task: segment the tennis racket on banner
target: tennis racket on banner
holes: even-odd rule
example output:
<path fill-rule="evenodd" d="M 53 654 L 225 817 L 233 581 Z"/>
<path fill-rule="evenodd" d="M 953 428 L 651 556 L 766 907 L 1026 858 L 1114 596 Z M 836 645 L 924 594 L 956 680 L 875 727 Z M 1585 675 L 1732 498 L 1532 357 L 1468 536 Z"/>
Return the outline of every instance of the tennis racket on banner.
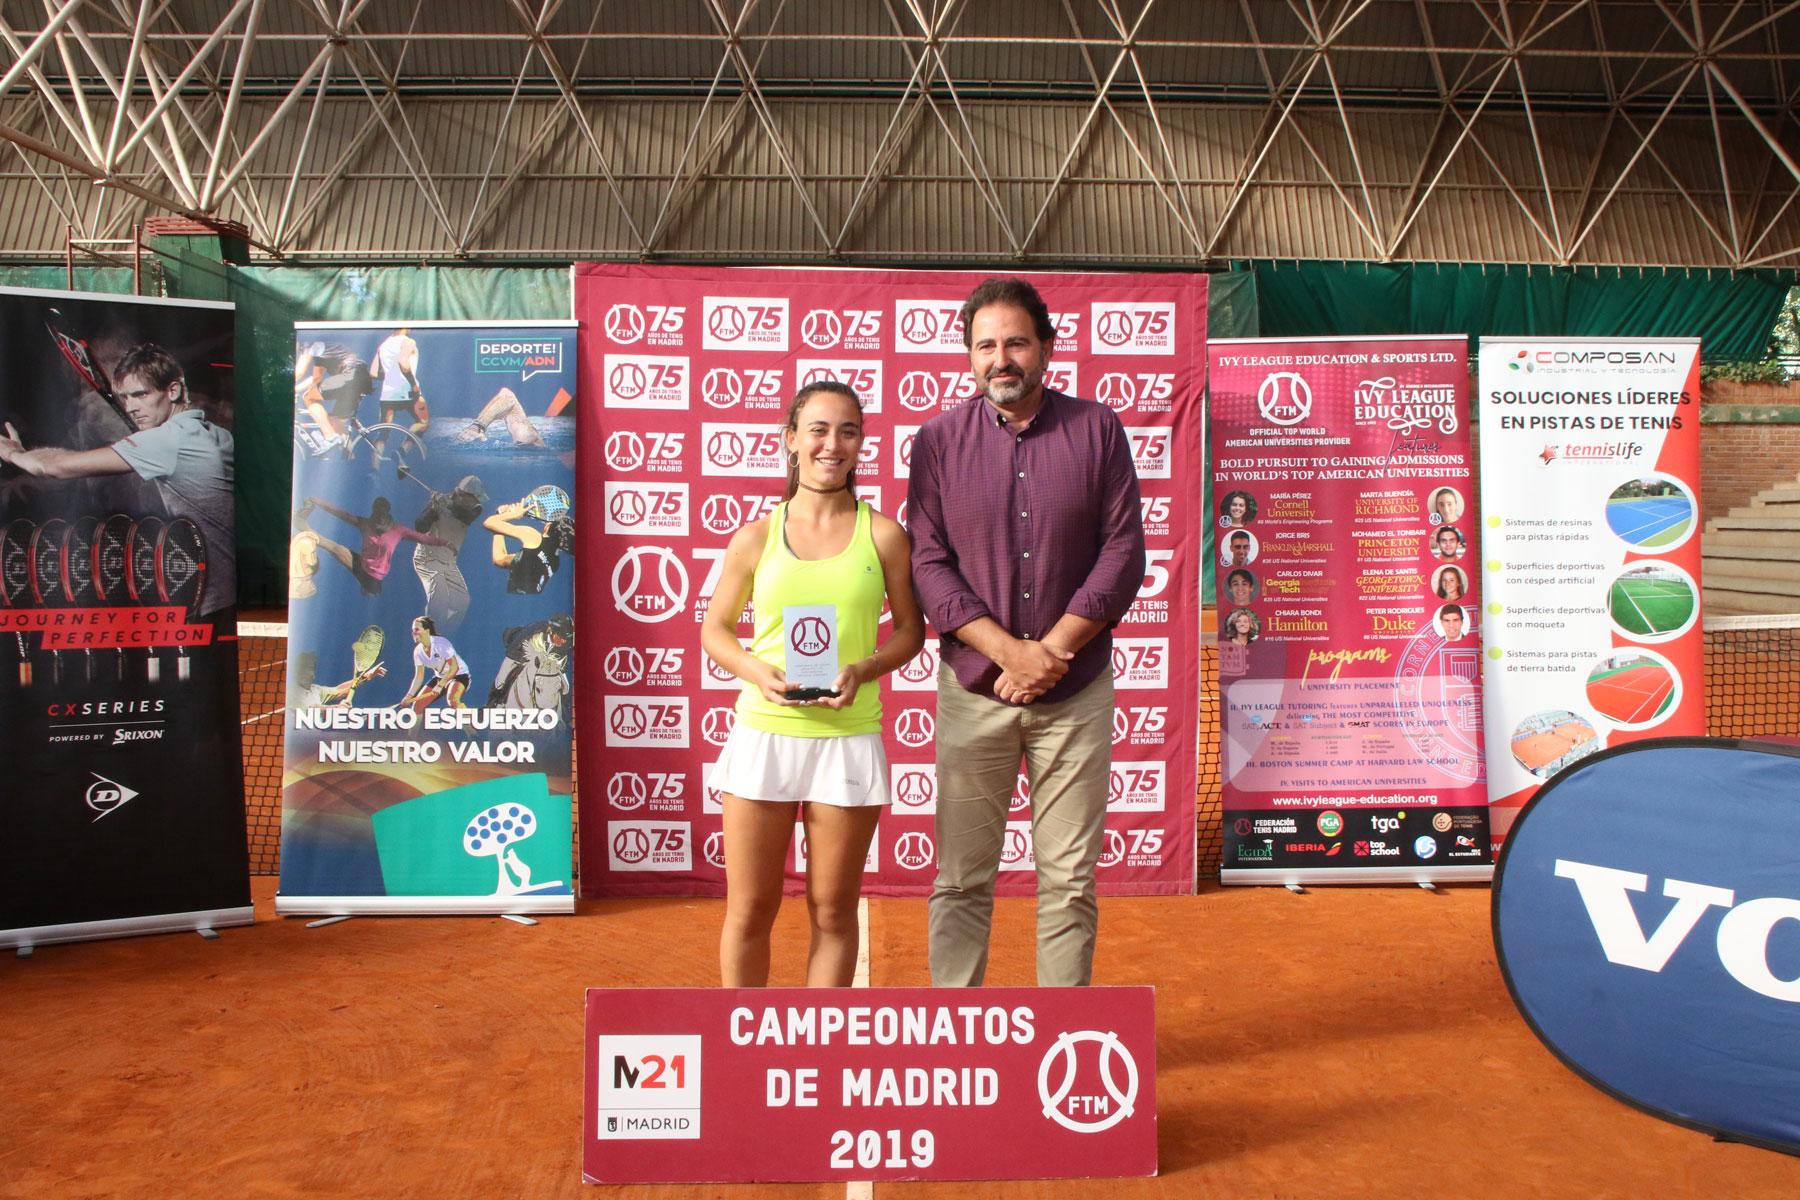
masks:
<path fill-rule="evenodd" d="M 100 523 L 94 516 L 83 516 L 74 521 L 63 541 L 61 560 L 62 589 L 66 603 L 76 607 L 87 607 L 93 603 L 97 588 L 94 567 L 94 550 Z M 83 674 L 85 682 L 92 683 L 94 676 L 93 653 L 91 647 L 84 647 Z"/>
<path fill-rule="evenodd" d="M 30 549 L 34 526 L 28 519 L 20 518 L 10 523 L 0 535 L 0 601 L 8 608 L 24 608 L 30 594 L 33 570 Z M 21 687 L 30 687 L 32 683 L 32 663 L 24 631 L 14 630 L 19 656 L 18 674 Z"/>
<path fill-rule="evenodd" d="M 133 524 L 131 518 L 123 514 L 114 514 L 99 522 L 94 537 L 91 563 L 96 602 L 106 607 L 119 607 L 131 602 L 130 585 L 129 539 Z M 115 682 L 123 682 L 125 651 L 123 645 L 115 647 Z"/>
<path fill-rule="evenodd" d="M 34 603 L 40 607 L 56 607 L 61 605 L 63 597 L 62 576 L 62 555 L 64 539 L 69 531 L 69 522 L 60 518 L 51 518 L 34 531 L 28 548 L 32 565 L 31 592 Z M 52 651 L 53 683 L 61 684 L 61 653 Z"/>
<path fill-rule="evenodd" d="M 412 481 L 423 489 L 430 495 L 436 495 L 435 491 L 402 461 L 396 461 L 396 475 L 397 479 Z"/>
<path fill-rule="evenodd" d="M 521 503 L 529 514 L 539 521 L 552 521 L 569 513 L 571 506 L 570 497 L 566 491 L 555 485 L 544 485 L 535 489 L 522 499 Z"/>
<path fill-rule="evenodd" d="M 154 568 L 157 598 L 161 603 L 182 608 L 190 622 L 197 620 L 202 610 L 206 581 L 205 543 L 199 527 L 190 518 L 180 517 L 168 521 L 157 537 Z M 190 674 L 190 662 L 186 645 L 182 642 L 177 649 L 177 678 L 186 681 Z"/>
<path fill-rule="evenodd" d="M 127 581 L 130 599 L 133 603 L 141 605 L 153 603 L 157 599 L 156 584 L 156 543 L 164 524 L 160 517 L 146 516 L 133 523 L 127 538 Z M 146 649 L 146 679 L 152 683 L 160 681 L 160 656 L 153 646 Z"/>
<path fill-rule="evenodd" d="M 385 641 L 385 634 L 380 626 L 371 624 L 365 627 L 352 644 L 352 652 L 354 672 L 349 691 L 338 703 L 342 707 L 353 707 L 356 690 L 369 681 L 384 664 L 380 657 Z"/>
<path fill-rule="evenodd" d="M 66 317 L 59 309 L 51 308 L 47 310 L 46 327 L 53 342 L 63 357 L 87 387 L 99 394 L 129 425 L 135 428 L 135 424 L 114 393 L 105 371 L 93 358 L 87 342 L 77 337 L 70 331 Z"/>

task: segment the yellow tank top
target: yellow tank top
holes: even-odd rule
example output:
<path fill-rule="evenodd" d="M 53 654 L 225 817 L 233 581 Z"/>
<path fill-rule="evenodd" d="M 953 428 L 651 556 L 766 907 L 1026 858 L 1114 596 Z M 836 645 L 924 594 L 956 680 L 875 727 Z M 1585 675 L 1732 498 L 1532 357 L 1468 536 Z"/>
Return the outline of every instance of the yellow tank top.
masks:
<path fill-rule="evenodd" d="M 786 671 L 783 609 L 790 606 L 835 604 L 839 669 L 870 656 L 876 648 L 879 621 L 885 594 L 885 577 L 872 534 L 872 511 L 866 502 L 858 502 L 854 532 L 845 550 L 824 560 L 800 560 L 788 547 L 785 535 L 786 502 L 770 515 L 768 537 L 754 574 L 751 596 L 754 634 L 749 650 L 756 657 Z M 803 737 L 842 736 L 880 732 L 882 714 L 879 681 L 863 683 L 850 707 L 840 710 L 812 706 L 784 707 L 767 702 L 756 687 L 746 683 L 735 705 L 739 718 L 758 731 Z"/>

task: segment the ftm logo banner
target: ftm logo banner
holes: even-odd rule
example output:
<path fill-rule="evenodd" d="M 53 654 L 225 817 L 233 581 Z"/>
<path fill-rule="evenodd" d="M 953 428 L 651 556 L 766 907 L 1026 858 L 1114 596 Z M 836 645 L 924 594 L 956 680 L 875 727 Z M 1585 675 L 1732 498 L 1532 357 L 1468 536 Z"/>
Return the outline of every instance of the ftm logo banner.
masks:
<path fill-rule="evenodd" d="M 1800 851 L 1800 748 L 1727 739 L 1666 738 L 1638 742 L 1601 752 L 1563 770 L 1524 807 L 1499 864 L 1493 903 L 1497 955 L 1512 996 L 1534 1032 L 1578 1075 L 1610 1094 L 1663 1119 L 1735 1140 L 1800 1154 L 1800 886 L 1792 867 Z"/>
<path fill-rule="evenodd" d="M 584 1179 L 608 1184 L 1147 1176 L 1156 1171 L 1154 990 L 1134 988 L 985 989 L 953 995 L 930 989 L 874 989 L 835 993 L 805 989 L 589 989 L 585 1035 Z"/>

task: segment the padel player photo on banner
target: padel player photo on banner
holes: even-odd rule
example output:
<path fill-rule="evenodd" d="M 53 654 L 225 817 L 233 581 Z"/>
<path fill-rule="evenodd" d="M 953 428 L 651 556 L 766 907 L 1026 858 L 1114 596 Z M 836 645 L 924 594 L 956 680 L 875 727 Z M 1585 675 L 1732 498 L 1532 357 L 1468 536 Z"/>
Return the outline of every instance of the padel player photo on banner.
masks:
<path fill-rule="evenodd" d="M 0 759 L 9 778 L 1 929 L 36 929 L 187 914 L 195 925 L 234 923 L 204 916 L 250 906 L 240 763 L 234 569 L 233 308 L 227 304 L 0 289 L 0 538 Z"/>

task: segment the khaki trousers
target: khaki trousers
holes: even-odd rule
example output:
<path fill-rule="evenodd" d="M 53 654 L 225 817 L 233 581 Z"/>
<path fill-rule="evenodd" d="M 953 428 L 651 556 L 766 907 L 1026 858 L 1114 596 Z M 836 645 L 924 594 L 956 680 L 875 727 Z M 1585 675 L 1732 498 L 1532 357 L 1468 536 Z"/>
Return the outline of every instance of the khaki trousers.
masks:
<path fill-rule="evenodd" d="M 934 986 L 980 986 L 987 966 L 994 888 L 1011 800 L 1023 757 L 1030 786 L 1032 839 L 1037 874 L 1037 979 L 1039 986 L 1084 986 L 1090 983 L 1098 920 L 1094 868 L 1103 849 L 1111 754 L 1113 681 L 1106 672 L 1075 695 L 1058 703 L 1014 706 L 965 690 L 946 667 L 940 671 L 936 726 L 937 788 L 936 831 L 939 868 L 929 903 L 929 961 Z"/>

